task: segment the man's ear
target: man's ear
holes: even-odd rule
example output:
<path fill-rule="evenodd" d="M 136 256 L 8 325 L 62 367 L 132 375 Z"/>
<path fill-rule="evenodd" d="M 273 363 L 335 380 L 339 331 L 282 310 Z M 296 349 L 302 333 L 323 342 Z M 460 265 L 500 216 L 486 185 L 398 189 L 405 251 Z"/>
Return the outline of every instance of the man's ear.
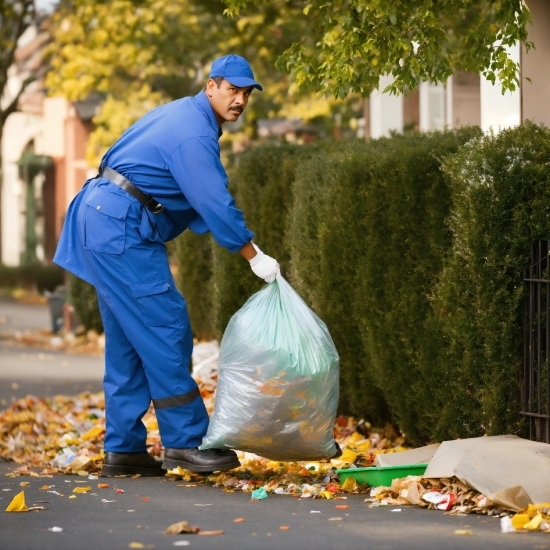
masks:
<path fill-rule="evenodd" d="M 206 92 L 208 97 L 212 97 L 212 92 L 214 87 L 215 89 L 216 85 L 216 82 L 212 79 L 211 78 L 207 81 Z"/>

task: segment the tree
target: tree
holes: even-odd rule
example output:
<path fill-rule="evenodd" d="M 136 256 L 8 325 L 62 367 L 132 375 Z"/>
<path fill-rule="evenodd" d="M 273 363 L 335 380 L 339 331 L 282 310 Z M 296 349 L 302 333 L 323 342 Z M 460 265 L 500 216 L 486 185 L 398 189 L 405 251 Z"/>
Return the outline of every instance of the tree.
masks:
<path fill-rule="evenodd" d="M 278 59 L 278 67 L 288 71 L 299 86 L 316 88 L 319 94 L 331 93 L 336 97 L 344 98 L 352 91 L 365 97 L 378 87 L 381 75 L 392 74 L 395 80 L 384 90 L 395 94 L 404 93 L 417 87 L 421 81 L 444 82 L 454 73 L 463 70 L 480 72 L 493 83 L 499 80 L 503 91 L 516 89 L 519 84 L 519 65 L 510 58 L 506 48 L 521 40 L 528 50 L 532 45 L 527 39 L 526 25 L 530 20 L 529 11 L 523 0 L 306 0 L 303 4 L 302 16 L 314 22 L 311 32 L 292 44 Z M 227 6 L 226 13 L 237 17 L 263 0 L 224 0 Z"/>
<path fill-rule="evenodd" d="M 36 15 L 34 0 L 0 0 L 0 120 L 0 145 L 2 142 L 4 126 L 8 117 L 18 109 L 18 103 L 21 96 L 29 84 L 37 77 L 32 73 L 22 81 L 19 87 L 13 94 L 7 95 L 8 77 L 8 72 L 14 63 L 16 50 L 20 38 L 30 25 L 35 21 Z M 2 185 L 2 155 L 0 146 L 0 198 Z"/>
<path fill-rule="evenodd" d="M 110 1 L 64 0 L 56 11 L 52 25 L 53 39 L 49 54 L 51 67 L 46 83 L 50 94 L 61 94 L 71 100 L 82 100 L 94 91 L 105 96 L 101 110 L 94 119 L 96 129 L 91 136 L 88 152 L 90 165 L 97 165 L 102 154 L 127 127 L 147 110 L 169 100 L 197 93 L 205 83 L 211 61 L 222 54 L 237 53 L 251 59 L 257 79 L 264 84 L 264 92 L 255 94 L 245 115 L 248 133 L 254 133 L 256 118 L 275 117 L 287 104 L 292 103 L 292 116 L 306 113 L 310 119 L 320 114 L 328 114 L 331 102 L 317 102 L 310 92 L 300 111 L 296 106 L 299 95 L 286 72 L 274 69 L 275 60 L 300 37 L 309 33 L 310 21 L 299 16 L 303 7 L 283 0 L 275 0 L 267 6 L 253 7 L 246 16 L 234 20 L 223 15 L 224 5 L 221 0 L 116 0 Z"/>

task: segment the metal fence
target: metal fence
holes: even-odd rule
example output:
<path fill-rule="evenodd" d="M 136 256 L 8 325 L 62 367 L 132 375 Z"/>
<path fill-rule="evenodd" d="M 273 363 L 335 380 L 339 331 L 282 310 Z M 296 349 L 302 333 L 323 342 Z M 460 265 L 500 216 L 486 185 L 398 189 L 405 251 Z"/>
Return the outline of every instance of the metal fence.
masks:
<path fill-rule="evenodd" d="M 532 246 L 530 266 L 524 270 L 523 278 L 528 286 L 528 292 L 525 303 L 524 360 L 523 395 L 523 409 L 521 413 L 529 418 L 529 439 L 550 443 L 550 379 L 549 375 L 550 340 L 550 240 L 539 240 Z"/>

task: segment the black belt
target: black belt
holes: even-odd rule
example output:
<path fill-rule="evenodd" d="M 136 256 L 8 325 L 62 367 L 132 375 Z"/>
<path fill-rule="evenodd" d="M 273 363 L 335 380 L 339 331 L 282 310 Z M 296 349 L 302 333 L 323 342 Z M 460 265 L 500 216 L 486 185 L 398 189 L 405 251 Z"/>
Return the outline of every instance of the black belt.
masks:
<path fill-rule="evenodd" d="M 100 175 L 108 179 L 132 196 L 137 199 L 140 203 L 154 214 L 162 212 L 164 210 L 164 206 L 156 201 L 153 197 L 144 193 L 140 190 L 125 177 L 111 168 L 104 166 L 100 172 Z"/>

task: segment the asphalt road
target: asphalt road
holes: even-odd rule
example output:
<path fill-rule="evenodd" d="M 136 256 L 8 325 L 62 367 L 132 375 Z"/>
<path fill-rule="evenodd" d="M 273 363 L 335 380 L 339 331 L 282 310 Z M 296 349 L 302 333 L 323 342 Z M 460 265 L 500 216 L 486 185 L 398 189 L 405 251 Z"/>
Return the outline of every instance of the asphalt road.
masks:
<path fill-rule="evenodd" d="M 6 300 L 0 300 L 0 334 L 5 337 L 0 339 L 0 406 L 4 407 L 18 398 L 30 394 L 42 396 L 50 396 L 59 394 L 72 395 L 85 391 L 101 391 L 104 363 L 102 357 L 65 353 L 61 351 L 42 350 L 18 344 L 10 337 L 18 332 L 33 331 L 50 328 L 51 324 L 48 305 L 28 305 Z"/>
<path fill-rule="evenodd" d="M 16 513 L 0 512 L 0 550 L 115 550 L 135 547 L 165 549 L 186 545 L 198 549 L 241 550 L 278 550 L 284 548 L 299 550 L 389 550 L 416 549 L 420 550 L 463 549 L 550 549 L 550 535 L 538 533 L 522 534 L 501 534 L 499 519 L 474 515 L 459 517 L 415 507 L 382 507 L 370 509 L 364 501 L 364 495 L 350 495 L 347 501 L 301 499 L 273 494 L 263 501 L 250 501 L 250 493 L 227 493 L 218 488 L 199 484 L 195 487 L 187 487 L 188 483 L 164 478 L 139 478 L 89 479 L 77 476 L 56 475 L 52 477 L 6 477 L 17 465 L 0 461 L 0 509 L 4 510 L 17 493 L 24 491 L 27 506 L 43 506 L 45 510 Z M 0 341 L 0 398 L 5 402 L 28 393 L 48 397 L 61 393 L 68 395 L 87 389 L 99 391 L 103 367 L 103 359 L 20 347 Z M 47 307 L 10 305 L 0 302 L 0 329 L 21 330 L 28 328 L 39 329 L 50 325 Z M 202 531 L 225 531 L 222 535 L 168 535 L 163 533 L 169 525 L 183 520 L 200 527 Z M 73 489 L 86 485 L 92 488 L 89 493 L 73 495 Z M 109 489 L 97 489 L 98 482 L 109 482 Z M 456 535 L 456 530 L 470 530 L 473 535 Z M 335 504 L 349 504 L 349 509 L 336 509 Z M 48 484 L 59 495 L 40 488 Z M 236 518 L 245 518 L 244 522 L 234 523 Z M 61 528 L 61 532 L 52 531 L 53 526 Z M 31 486 L 20 486 L 27 481 Z"/>

